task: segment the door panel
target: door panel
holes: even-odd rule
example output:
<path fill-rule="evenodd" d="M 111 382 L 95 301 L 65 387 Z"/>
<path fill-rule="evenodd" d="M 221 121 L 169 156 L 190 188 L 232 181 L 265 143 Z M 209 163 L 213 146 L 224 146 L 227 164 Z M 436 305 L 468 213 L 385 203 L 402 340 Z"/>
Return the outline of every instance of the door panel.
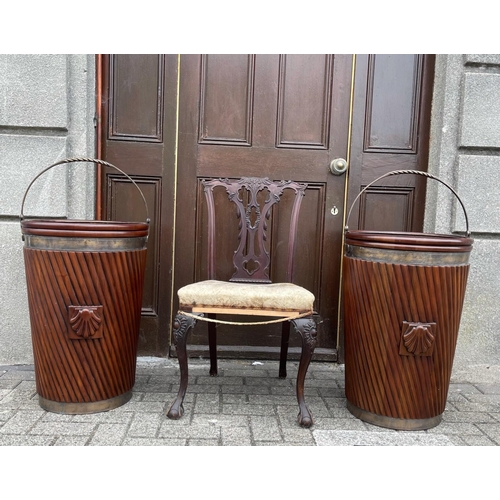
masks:
<path fill-rule="evenodd" d="M 164 73 L 164 57 L 153 55 L 138 56 L 132 55 L 119 55 L 110 57 L 110 88 L 109 97 L 112 103 L 109 115 L 109 130 L 108 139 L 113 140 L 121 140 L 162 143 L 163 119 Z"/>
<path fill-rule="evenodd" d="M 357 55 L 355 76 L 350 160 L 347 205 L 349 211 L 355 198 L 364 187 L 380 176 L 393 170 L 414 170 L 427 171 L 431 106 L 434 71 L 434 55 L 399 55 L 385 54 L 381 55 Z M 368 189 L 360 198 L 357 206 L 353 206 L 350 218 L 346 222 L 350 229 L 421 232 L 423 227 L 426 181 L 422 176 L 410 175 L 399 175 L 384 179 Z M 343 362 L 343 336 L 341 333 L 339 344 L 339 360 Z"/>
<path fill-rule="evenodd" d="M 420 101 L 422 64 L 423 60 L 422 56 L 406 55 L 385 57 L 381 55 L 373 55 L 368 58 L 368 67 L 366 100 L 364 148 L 365 152 L 405 153 L 416 153 L 417 130 L 419 114 L 417 108 Z"/>
<path fill-rule="evenodd" d="M 317 149 L 328 149 L 332 84 L 333 57 L 329 55 L 312 55 L 307 57 L 291 55 L 281 55 L 279 63 L 277 133 L 276 146 L 284 148 Z"/>
<path fill-rule="evenodd" d="M 385 54 L 381 55 L 357 55 L 356 63 L 351 160 L 349 179 L 349 202 L 353 200 L 362 188 L 380 176 L 392 170 L 427 170 L 434 56 L 414 54 L 395 55 Z M 360 200 L 359 207 L 355 207 L 348 223 L 350 228 L 399 231 L 422 231 L 426 180 L 421 176 L 401 175 L 384 180 L 367 190 Z"/>
<path fill-rule="evenodd" d="M 201 64 L 199 144 L 217 144 L 237 146 L 251 146 L 253 111 L 254 56 L 244 55 L 231 55 L 227 56 L 214 55 L 202 57 Z"/>
<path fill-rule="evenodd" d="M 151 55 L 120 55 L 102 56 L 102 66 L 98 69 L 102 72 L 101 135 L 100 139 L 102 158 L 122 169 L 133 178 L 143 193 L 146 200 L 150 220 L 150 227 L 139 344 L 139 355 L 166 355 L 168 351 L 168 333 L 170 326 L 172 248 L 173 228 L 173 208 L 175 169 L 175 148 L 176 126 L 175 113 L 177 81 L 177 56 Z M 144 204 L 136 188 L 128 179 L 109 168 L 102 168 L 100 183 L 102 204 L 101 215 L 109 220 L 144 221 L 146 217 Z"/>
<path fill-rule="evenodd" d="M 346 157 L 347 145 L 352 56 L 315 55 L 197 56 L 181 56 L 178 187 L 175 289 L 198 279 L 206 279 L 206 206 L 200 183 L 201 178 L 267 176 L 274 180 L 287 179 L 309 183 L 301 210 L 294 282 L 311 290 L 316 297 L 315 307 L 324 320 L 318 334 L 319 344 L 318 352 L 334 360 L 337 344 L 337 308 L 343 201 L 346 177 L 335 177 L 329 173 L 328 166 L 333 157 Z M 280 338 L 280 325 L 240 328 L 218 324 L 218 336 L 222 354 L 270 355 L 278 349 Z M 272 252 L 271 279 L 275 281 L 285 280 L 284 260 L 277 242 L 282 241 L 281 232 L 286 233 L 279 221 L 284 221 L 293 201 L 284 197 L 274 214 L 269 245 L 279 251 Z M 217 263 L 218 279 L 229 279 L 233 273 L 232 256 L 236 246 L 237 220 L 234 216 L 234 230 L 222 225 L 217 228 Z M 190 353 L 195 354 L 206 349 L 206 323 L 199 322 L 190 336 Z M 224 193 L 216 199 L 216 208 L 225 213 L 233 208 Z M 339 208 L 338 217 L 329 213 L 334 204 Z M 293 348 L 299 346 L 299 339 L 291 339 Z M 253 346 L 250 351 L 244 349 L 246 345 Z"/>

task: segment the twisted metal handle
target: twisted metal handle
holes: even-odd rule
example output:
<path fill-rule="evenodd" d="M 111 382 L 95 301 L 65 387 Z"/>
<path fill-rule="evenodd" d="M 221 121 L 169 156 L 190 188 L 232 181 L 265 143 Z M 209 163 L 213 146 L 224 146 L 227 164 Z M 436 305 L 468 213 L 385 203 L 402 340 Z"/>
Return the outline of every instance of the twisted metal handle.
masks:
<path fill-rule="evenodd" d="M 141 190 L 135 181 L 127 174 L 124 171 L 112 164 L 102 160 L 89 158 L 71 158 L 67 159 L 61 160 L 51 165 L 43 170 L 31 181 L 26 190 L 22 200 L 20 217 L 21 221 L 24 219 L 24 206 L 27 195 L 30 189 L 36 180 L 42 175 L 46 172 L 54 167 L 59 165 L 64 164 L 75 162 L 85 162 L 96 163 L 105 166 L 110 167 L 115 169 L 130 180 L 139 192 L 143 200 L 145 206 L 146 212 L 146 223 L 149 224 L 150 222 L 147 203 L 145 198 Z"/>
<path fill-rule="evenodd" d="M 387 173 L 379 177 L 370 183 L 361 190 L 356 197 L 350 207 L 346 220 L 346 224 L 344 229 L 346 233 L 348 229 L 348 222 L 353 208 L 355 204 L 362 194 L 370 187 L 375 183 L 384 178 L 395 175 L 404 174 L 412 174 L 419 175 L 435 180 L 439 182 L 448 188 L 455 196 L 459 202 L 463 210 L 465 218 L 466 226 L 466 236 L 470 238 L 470 234 L 468 216 L 464 204 L 455 190 L 445 182 L 437 177 L 429 173 L 415 170 L 396 170 Z"/>

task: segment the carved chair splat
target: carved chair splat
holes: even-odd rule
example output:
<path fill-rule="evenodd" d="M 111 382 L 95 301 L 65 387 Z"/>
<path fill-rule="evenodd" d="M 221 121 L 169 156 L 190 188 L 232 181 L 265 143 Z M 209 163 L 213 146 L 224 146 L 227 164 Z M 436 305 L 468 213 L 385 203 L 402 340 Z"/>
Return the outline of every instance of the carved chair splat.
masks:
<path fill-rule="evenodd" d="M 208 330 L 210 361 L 210 375 L 217 375 L 216 323 L 218 314 L 234 314 L 248 316 L 267 316 L 279 318 L 271 321 L 282 321 L 282 332 L 279 369 L 279 378 L 285 378 L 290 328 L 290 322 L 303 341 L 296 386 L 299 409 L 298 422 L 306 428 L 313 424 L 312 416 L 304 400 L 304 382 L 316 343 L 316 323 L 313 317 L 314 295 L 303 287 L 293 284 L 294 258 L 300 207 L 307 185 L 291 181 L 272 182 L 267 178 L 244 177 L 238 180 L 214 179 L 202 181 L 208 209 L 208 279 L 182 287 L 178 290 L 179 310 L 173 322 L 173 333 L 180 369 L 180 385 L 177 397 L 167 413 L 168 418 L 177 419 L 184 415 L 183 402 L 188 383 L 188 367 L 186 347 L 188 333 L 200 319 L 208 320 Z M 215 274 L 216 252 L 214 188 L 225 188 L 230 201 L 236 205 L 238 224 L 238 247 L 233 255 L 234 275 L 227 281 L 218 281 Z M 286 188 L 295 193 L 292 209 L 287 251 L 286 283 L 272 283 L 270 276 L 271 255 L 266 247 L 267 235 L 273 206 L 277 204 Z M 259 197 L 260 191 L 266 195 Z"/>

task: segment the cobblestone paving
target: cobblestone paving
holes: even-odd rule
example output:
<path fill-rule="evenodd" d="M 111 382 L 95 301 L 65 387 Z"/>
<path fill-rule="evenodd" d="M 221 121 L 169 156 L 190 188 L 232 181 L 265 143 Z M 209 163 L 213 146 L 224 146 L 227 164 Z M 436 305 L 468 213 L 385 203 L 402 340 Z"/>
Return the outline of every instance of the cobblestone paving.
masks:
<path fill-rule="evenodd" d="M 131 401 L 115 410 L 87 415 L 63 415 L 45 411 L 38 404 L 33 366 L 0 366 L 0 446 L 341 446 L 498 446 L 500 442 L 500 380 L 496 376 L 499 371 L 491 370 L 491 376 L 486 378 L 473 371 L 463 371 L 452 377 L 447 404 L 442 423 L 433 429 L 415 432 L 396 431 L 373 426 L 354 417 L 346 408 L 343 365 L 315 362 L 311 364 L 306 381 L 306 401 L 314 416 L 314 426 L 308 430 L 299 427 L 296 420 L 298 409 L 295 393 L 295 379 L 298 363 L 288 362 L 288 379 L 278 379 L 278 363 L 271 361 L 262 362 L 219 360 L 219 377 L 209 377 L 207 361 L 190 359 L 190 382 L 184 404 L 185 413 L 182 419 L 172 422 L 164 414 L 175 397 L 178 387 L 178 368 L 176 359 L 138 358 L 136 383 Z"/>

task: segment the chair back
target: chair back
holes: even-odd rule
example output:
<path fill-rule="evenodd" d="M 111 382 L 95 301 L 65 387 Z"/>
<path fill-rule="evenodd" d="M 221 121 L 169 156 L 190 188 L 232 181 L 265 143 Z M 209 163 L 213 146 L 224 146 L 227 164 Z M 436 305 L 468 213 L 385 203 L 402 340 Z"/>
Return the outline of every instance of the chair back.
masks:
<path fill-rule="evenodd" d="M 213 190 L 217 187 L 224 187 L 231 201 L 236 205 L 239 224 L 238 247 L 234 254 L 233 261 L 235 271 L 230 281 L 257 283 L 271 283 L 269 272 L 271 259 L 265 244 L 267 238 L 268 224 L 273 206 L 279 202 L 285 189 L 292 189 L 295 194 L 291 215 L 287 254 L 286 280 L 292 283 L 293 275 L 293 264 L 297 231 L 298 219 L 302 198 L 305 194 L 307 184 L 285 181 L 274 182 L 267 178 L 245 177 L 238 180 L 222 179 L 202 180 L 208 208 L 208 273 L 209 279 L 216 279 L 215 272 L 215 208 Z M 259 197 L 259 192 L 266 190 L 267 196 Z"/>

